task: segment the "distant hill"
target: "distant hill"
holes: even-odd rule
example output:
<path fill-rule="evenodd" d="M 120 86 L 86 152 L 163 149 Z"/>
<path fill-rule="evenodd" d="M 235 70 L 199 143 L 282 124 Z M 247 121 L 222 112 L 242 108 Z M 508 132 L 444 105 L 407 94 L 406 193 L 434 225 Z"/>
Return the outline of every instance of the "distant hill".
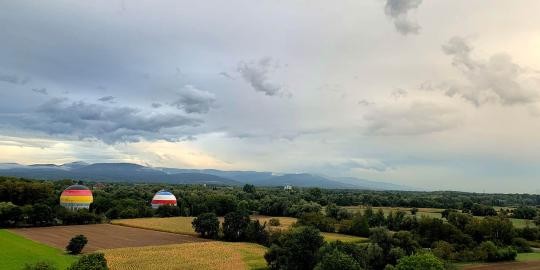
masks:
<path fill-rule="evenodd" d="M 225 171 L 210 169 L 201 169 L 155 168 L 129 163 L 97 163 L 91 164 L 83 162 L 73 162 L 60 165 L 50 164 L 23 165 L 15 163 L 0 163 L 0 175 L 50 180 L 71 179 L 117 182 L 171 183 L 178 184 L 207 184 L 229 186 L 239 186 L 247 183 L 259 186 L 279 186 L 290 185 L 300 187 L 317 187 L 331 189 L 358 189 L 381 190 L 419 190 L 414 188 L 382 182 L 372 181 L 349 177 L 338 178 L 306 173 L 290 174 L 277 174 L 270 172 L 244 171 Z"/>

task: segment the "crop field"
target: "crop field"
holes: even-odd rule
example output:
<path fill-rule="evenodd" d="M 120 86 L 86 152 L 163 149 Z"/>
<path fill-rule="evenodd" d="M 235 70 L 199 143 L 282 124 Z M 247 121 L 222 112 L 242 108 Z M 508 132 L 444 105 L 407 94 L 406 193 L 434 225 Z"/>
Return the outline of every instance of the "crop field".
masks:
<path fill-rule="evenodd" d="M 517 255 L 516 262 L 489 263 L 475 263 L 459 264 L 459 269 L 466 270 L 491 270 L 489 269 L 500 270 L 506 269 L 515 270 L 535 270 L 540 269 L 540 253 L 535 252 L 533 253 L 521 253 Z"/>
<path fill-rule="evenodd" d="M 154 246 L 103 250 L 106 256 L 110 270 L 155 269 L 184 269 L 188 270 L 225 269 L 266 269 L 266 263 L 263 256 L 266 251 L 265 247 L 256 244 L 248 243 L 231 243 L 212 241 L 211 242 L 191 243 L 174 245 Z"/>
<path fill-rule="evenodd" d="M 22 269 L 26 263 L 35 263 L 39 261 L 47 261 L 55 265 L 59 269 L 64 269 L 77 260 L 77 257 L 65 254 L 61 249 L 57 249 L 40 243 L 35 242 L 13 233 L 7 230 L 0 230 L 0 269 Z"/>
<path fill-rule="evenodd" d="M 48 227 L 41 227 L 14 229 L 10 231 L 23 236 L 29 239 L 49 245 L 63 250 L 73 236 L 80 234 L 85 235 L 88 239 L 88 243 L 82 252 L 90 252 L 102 249 L 143 246 L 175 244 L 208 241 L 204 239 L 185 235 L 148 230 L 107 224 L 96 224 L 94 225 L 58 226 Z"/>
<path fill-rule="evenodd" d="M 168 218 L 148 218 L 126 219 L 121 219 L 112 221 L 112 224 L 120 225 L 129 227 L 145 229 L 180 234 L 193 235 L 197 235 L 193 229 L 191 223 L 194 217 L 170 217 Z M 276 217 L 257 215 L 250 218 L 256 219 L 262 222 L 266 222 L 269 229 L 276 229 L 287 230 L 296 222 L 297 218 L 287 217 Z M 339 240 L 345 242 L 361 242 L 366 241 L 366 238 L 346 235 L 335 233 L 321 233 L 327 241 Z M 268 226 L 268 221 L 272 218 L 277 218 L 280 222 L 280 226 Z M 221 223 L 224 219 L 219 217 Z"/>

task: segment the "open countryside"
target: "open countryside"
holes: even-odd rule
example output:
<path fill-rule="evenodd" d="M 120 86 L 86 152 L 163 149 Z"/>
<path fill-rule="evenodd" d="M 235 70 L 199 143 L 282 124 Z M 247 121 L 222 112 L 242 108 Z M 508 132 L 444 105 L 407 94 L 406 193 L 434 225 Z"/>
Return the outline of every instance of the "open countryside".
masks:
<path fill-rule="evenodd" d="M 66 1 L 0 0 L 0 270 L 450 270 L 540 270 L 540 0 L 396 0 L 278 1 L 130 0 Z"/>

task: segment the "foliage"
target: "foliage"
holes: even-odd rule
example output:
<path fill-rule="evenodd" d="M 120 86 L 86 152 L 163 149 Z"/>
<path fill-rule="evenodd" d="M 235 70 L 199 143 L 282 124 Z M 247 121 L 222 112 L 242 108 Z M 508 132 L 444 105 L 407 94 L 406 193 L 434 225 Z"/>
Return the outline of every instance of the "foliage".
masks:
<path fill-rule="evenodd" d="M 259 220 L 249 221 L 247 228 L 245 230 L 245 240 L 249 242 L 253 242 L 258 243 L 263 245 L 267 245 L 268 243 L 269 238 L 269 234 L 267 230 L 266 229 L 266 223 L 262 225 L 259 221 Z"/>
<path fill-rule="evenodd" d="M 79 254 L 88 242 L 87 238 L 83 235 L 77 235 L 71 239 L 66 247 L 66 249 L 69 253 L 74 254 Z"/>
<path fill-rule="evenodd" d="M 103 253 L 94 253 L 86 255 L 85 255 L 81 257 L 78 261 L 72 264 L 68 269 L 69 270 L 108 270 L 107 261 Z"/>
<path fill-rule="evenodd" d="M 405 257 L 399 260 L 399 261 L 395 268 L 397 270 L 416 270 L 420 269 L 431 270 L 444 270 L 444 263 L 432 254 L 430 253 L 420 253 L 422 254 L 417 254 Z"/>
<path fill-rule="evenodd" d="M 229 241 L 238 241 L 243 240 L 245 236 L 246 230 L 250 222 L 250 218 L 247 214 L 240 212 L 231 212 L 226 214 L 224 218 L 223 227 L 223 234 L 225 239 Z"/>
<path fill-rule="evenodd" d="M 319 249 L 324 243 L 323 238 L 318 230 L 312 227 L 296 227 L 289 231 L 280 235 L 278 239 L 272 243 L 268 251 L 264 256 L 270 269 L 312 269 L 316 264 L 316 255 Z"/>
<path fill-rule="evenodd" d="M 330 251 L 322 254 L 321 258 L 315 268 L 315 270 L 360 270 L 362 269 L 356 260 L 355 260 L 350 256 L 345 253 L 340 251 L 337 249 L 333 249 Z"/>
<path fill-rule="evenodd" d="M 318 212 L 308 212 L 300 216 L 297 222 L 297 226 L 312 226 L 324 232 L 335 232 L 335 220 L 331 218 L 324 216 L 322 213 Z"/>
<path fill-rule="evenodd" d="M 219 233 L 219 221 L 217 217 L 214 213 L 202 213 L 192 221 L 192 225 L 195 231 L 200 234 L 204 238 L 217 238 Z"/>
<path fill-rule="evenodd" d="M 522 238 L 515 238 L 513 239 L 512 240 L 512 245 L 516 250 L 517 252 L 522 253 L 532 252 L 533 251 L 530 245 L 526 239 Z"/>
<path fill-rule="evenodd" d="M 161 205 L 155 212 L 156 215 L 160 217 L 170 217 L 179 216 L 181 213 L 180 208 L 176 206 L 172 205 Z"/>

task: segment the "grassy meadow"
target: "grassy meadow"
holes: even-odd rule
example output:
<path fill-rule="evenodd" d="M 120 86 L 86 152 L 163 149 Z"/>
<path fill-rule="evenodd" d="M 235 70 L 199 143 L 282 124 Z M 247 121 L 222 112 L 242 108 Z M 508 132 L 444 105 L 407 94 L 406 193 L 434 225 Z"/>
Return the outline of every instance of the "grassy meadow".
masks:
<path fill-rule="evenodd" d="M 39 261 L 47 261 L 55 265 L 59 269 L 65 269 L 75 261 L 78 260 L 76 256 L 67 255 L 61 250 L 42 244 L 30 240 L 4 229 L 0 230 L 0 269 L 22 269 L 26 263 L 35 263 Z"/>
<path fill-rule="evenodd" d="M 266 247 L 251 243 L 232 243 L 214 241 L 210 242 L 192 243 L 184 244 L 112 249 L 104 251 L 110 270 L 123 270 L 142 269 L 140 270 L 161 269 L 210 270 L 215 269 L 266 269 L 266 263 L 263 256 L 266 251 Z"/>

